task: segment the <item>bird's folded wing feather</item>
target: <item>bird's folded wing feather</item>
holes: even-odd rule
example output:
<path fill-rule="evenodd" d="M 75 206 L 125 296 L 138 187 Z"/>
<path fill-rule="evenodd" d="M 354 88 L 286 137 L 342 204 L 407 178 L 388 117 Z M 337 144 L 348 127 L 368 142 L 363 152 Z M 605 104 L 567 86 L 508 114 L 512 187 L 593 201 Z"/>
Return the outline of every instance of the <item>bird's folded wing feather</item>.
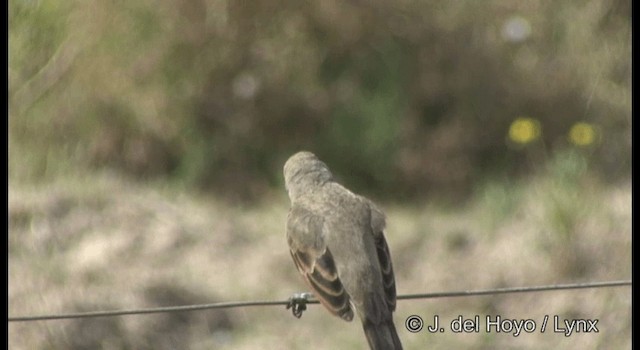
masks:
<path fill-rule="evenodd" d="M 383 285 L 385 294 L 385 298 L 390 311 L 395 311 L 396 305 L 396 291 L 395 278 L 390 253 L 384 234 L 384 230 L 386 225 L 386 221 L 384 213 L 377 208 L 372 202 L 369 202 L 369 206 L 371 210 L 371 224 L 373 232 L 375 245 L 382 276 Z"/>
<path fill-rule="evenodd" d="M 331 313 L 348 321 L 353 320 L 353 311 L 351 307 L 349 295 L 345 290 L 338 273 L 332 254 L 324 242 L 322 231 L 324 226 L 322 218 L 303 208 L 294 206 L 290 211 L 287 221 L 287 237 L 291 254 L 296 266 L 314 292 L 316 297 Z"/>
<path fill-rule="evenodd" d="M 388 246 L 382 232 L 379 232 L 375 237 L 375 245 L 382 274 L 382 278 L 386 301 L 390 311 L 395 311 L 396 305 L 396 290 L 394 273 L 390 255 Z"/>

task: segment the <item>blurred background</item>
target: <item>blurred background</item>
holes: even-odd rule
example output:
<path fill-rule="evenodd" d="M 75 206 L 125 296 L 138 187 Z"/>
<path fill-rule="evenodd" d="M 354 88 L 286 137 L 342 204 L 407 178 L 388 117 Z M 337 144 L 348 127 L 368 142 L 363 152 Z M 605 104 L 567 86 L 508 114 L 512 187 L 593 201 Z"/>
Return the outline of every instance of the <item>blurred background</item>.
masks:
<path fill-rule="evenodd" d="M 304 288 L 288 256 L 283 229 L 288 205 L 280 169 L 289 155 L 304 148 L 317 154 L 346 186 L 379 201 L 389 216 L 389 240 L 398 273 L 399 293 L 407 293 L 630 278 L 631 192 L 631 0 L 516 1 L 418 1 L 172 0 L 97 1 L 9 0 L 9 310 L 13 315 L 273 298 L 282 299 Z M 274 308 L 9 325 L 9 344 L 15 349 L 307 348 L 310 338 L 321 348 L 365 348 L 358 324 L 345 324 L 312 306 L 301 320 Z M 396 318 L 399 329 L 408 315 L 490 313 L 518 319 L 557 313 L 579 318 L 610 318 L 600 333 L 568 338 L 541 334 L 517 338 L 507 335 L 400 334 L 406 347 L 521 348 L 630 348 L 630 290 L 624 289 L 556 293 L 553 298 L 511 297 L 400 303 Z M 319 328 L 336 336 L 328 338 L 312 331 Z"/>

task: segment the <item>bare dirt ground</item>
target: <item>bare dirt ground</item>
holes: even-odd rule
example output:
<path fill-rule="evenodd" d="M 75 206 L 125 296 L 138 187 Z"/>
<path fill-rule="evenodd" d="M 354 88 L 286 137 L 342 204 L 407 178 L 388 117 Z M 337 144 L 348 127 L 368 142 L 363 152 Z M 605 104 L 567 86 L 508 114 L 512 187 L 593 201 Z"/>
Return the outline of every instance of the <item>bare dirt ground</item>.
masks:
<path fill-rule="evenodd" d="M 44 185 L 9 185 L 9 312 L 10 316 L 253 300 L 282 300 L 305 288 L 289 256 L 284 235 L 284 222 L 289 204 L 283 192 L 252 207 L 232 206 L 209 197 L 182 194 L 156 185 L 142 186 L 113 176 L 101 175 L 88 179 L 67 179 Z M 395 267 L 399 294 L 625 279 L 631 279 L 631 184 L 591 191 L 579 191 L 576 199 L 547 184 L 533 182 L 514 194 L 499 189 L 454 210 L 445 210 L 428 204 L 421 207 L 385 207 L 389 224 L 387 235 Z M 631 347 L 631 287 L 621 287 L 554 292 L 399 301 L 394 320 L 406 349 L 542 349 L 627 349 Z M 358 322 L 344 323 L 316 305 L 311 305 L 299 320 L 283 307 L 251 307 L 222 310 L 23 323 L 9 323 L 9 349 L 366 349 L 366 343 Z M 574 333 L 569 336 L 553 331 L 554 315 L 560 320 L 597 320 L 597 331 Z M 531 332 L 486 330 L 486 317 L 529 321 L 537 328 Z M 437 314 L 445 331 L 411 333 L 403 327 L 408 316 L 417 314 L 430 323 Z M 452 333 L 449 323 L 460 315 L 466 318 L 480 317 L 479 332 Z M 546 315 L 551 317 L 545 333 L 540 328 Z"/>

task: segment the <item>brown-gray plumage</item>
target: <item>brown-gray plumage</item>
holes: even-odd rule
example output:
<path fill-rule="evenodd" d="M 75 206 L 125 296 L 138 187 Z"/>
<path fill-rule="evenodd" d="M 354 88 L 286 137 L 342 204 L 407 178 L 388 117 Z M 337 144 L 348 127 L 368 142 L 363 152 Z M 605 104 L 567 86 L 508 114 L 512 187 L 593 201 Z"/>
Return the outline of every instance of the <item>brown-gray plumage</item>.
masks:
<path fill-rule="evenodd" d="M 333 314 L 349 322 L 356 312 L 361 320 L 370 348 L 376 350 L 392 350 L 403 349 L 391 317 L 396 305 L 396 293 L 395 280 L 389 251 L 383 232 L 385 228 L 385 215 L 369 200 L 353 193 L 334 181 L 333 176 L 326 165 L 312 153 L 302 151 L 290 157 L 284 165 L 285 185 L 291 201 L 291 208 L 287 217 L 286 232 L 290 251 L 296 266 L 320 302 Z"/>

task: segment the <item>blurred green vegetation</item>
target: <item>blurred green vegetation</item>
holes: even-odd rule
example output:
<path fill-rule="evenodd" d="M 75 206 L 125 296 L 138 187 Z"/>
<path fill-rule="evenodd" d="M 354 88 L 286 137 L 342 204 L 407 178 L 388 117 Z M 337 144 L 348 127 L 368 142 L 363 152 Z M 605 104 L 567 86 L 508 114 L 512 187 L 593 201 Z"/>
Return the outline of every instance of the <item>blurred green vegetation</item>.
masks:
<path fill-rule="evenodd" d="M 168 179 L 198 190 L 210 190 L 231 198 L 254 198 L 281 181 L 280 169 L 287 156 L 300 149 L 313 150 L 354 188 L 392 199 L 418 198 L 426 193 L 464 196 L 489 178 L 510 177 L 548 171 L 546 163 L 575 159 L 591 173 L 608 182 L 627 178 L 630 173 L 631 135 L 631 0 L 592 1 L 518 2 L 503 0 L 476 2 L 407 1 L 393 2 L 262 0 L 249 2 L 213 0 L 101 1 L 9 0 L 9 160 L 11 181 L 43 181 L 75 171 L 108 168 L 141 179 Z"/>

